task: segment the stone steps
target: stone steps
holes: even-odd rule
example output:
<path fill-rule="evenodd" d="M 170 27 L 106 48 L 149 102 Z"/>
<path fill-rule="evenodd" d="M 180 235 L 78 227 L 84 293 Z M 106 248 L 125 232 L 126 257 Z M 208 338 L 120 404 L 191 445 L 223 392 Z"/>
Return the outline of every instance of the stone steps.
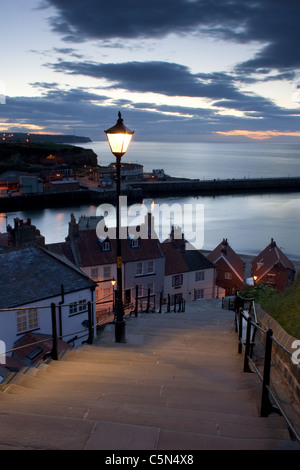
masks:
<path fill-rule="evenodd" d="M 1 427 L 0 432 L 0 449 L 49 449 L 140 450 L 265 449 L 300 449 L 299 445 L 291 440 L 283 418 L 275 415 L 265 418 L 258 417 L 259 385 L 255 375 L 242 373 L 242 362 L 236 351 L 236 337 L 231 334 L 232 324 L 227 312 L 213 307 L 210 318 L 191 315 L 186 319 L 187 314 L 167 314 L 168 318 L 157 315 L 147 315 L 131 320 L 126 328 L 127 344 L 115 344 L 113 338 L 113 328 L 109 325 L 100 341 L 93 345 L 81 347 L 67 354 L 60 360 L 32 369 L 25 369 L 11 380 L 1 385 L 0 402 Z M 213 340 L 217 339 L 217 347 Z"/>

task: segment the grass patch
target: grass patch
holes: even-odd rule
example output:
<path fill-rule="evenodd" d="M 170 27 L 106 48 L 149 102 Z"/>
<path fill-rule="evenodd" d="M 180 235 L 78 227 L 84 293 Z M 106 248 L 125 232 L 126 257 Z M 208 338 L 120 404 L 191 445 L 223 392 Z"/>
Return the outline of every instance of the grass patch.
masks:
<path fill-rule="evenodd" d="M 295 338 L 300 339 L 300 272 L 294 282 L 294 283 L 283 292 L 281 293 L 265 285 L 259 285 L 252 287 L 248 286 L 241 293 L 242 296 L 249 298 L 254 298 L 256 303 L 259 303 L 263 309 L 277 321 L 285 330 L 288 333 Z"/>

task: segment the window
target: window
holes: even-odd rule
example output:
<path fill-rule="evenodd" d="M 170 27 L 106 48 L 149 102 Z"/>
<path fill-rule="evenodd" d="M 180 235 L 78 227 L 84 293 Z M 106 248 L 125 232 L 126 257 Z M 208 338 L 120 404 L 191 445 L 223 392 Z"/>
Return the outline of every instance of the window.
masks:
<path fill-rule="evenodd" d="M 204 297 L 204 289 L 195 289 L 194 294 L 194 300 L 196 300 L 203 299 Z"/>
<path fill-rule="evenodd" d="M 225 272 L 225 279 L 230 280 L 232 280 L 232 273 L 230 272 Z"/>
<path fill-rule="evenodd" d="M 103 288 L 103 293 L 102 297 L 105 298 L 106 301 L 109 301 L 113 299 L 112 293 L 112 289 L 108 287 L 107 288 Z"/>
<path fill-rule="evenodd" d="M 276 283 L 275 282 L 275 274 L 268 274 L 267 277 L 267 283 L 272 284 Z"/>
<path fill-rule="evenodd" d="M 257 271 L 264 265 L 263 260 L 260 260 L 257 264 L 256 268 L 257 270 Z"/>
<path fill-rule="evenodd" d="M 80 300 L 78 303 L 78 311 L 81 312 L 87 310 L 87 303 L 86 299 L 82 299 L 84 300 Z"/>
<path fill-rule="evenodd" d="M 29 329 L 32 329 L 38 327 L 38 323 L 37 310 L 36 308 L 31 308 L 29 309 L 28 310 L 28 321 Z"/>
<path fill-rule="evenodd" d="M 106 279 L 110 279 L 111 277 L 111 267 L 109 266 L 104 266 L 103 269 L 103 278 Z"/>
<path fill-rule="evenodd" d="M 143 274 L 143 263 L 141 262 L 137 262 L 136 267 L 136 276 L 139 276 Z"/>
<path fill-rule="evenodd" d="M 25 310 L 23 311 L 18 311 L 17 314 L 17 331 L 19 332 L 26 331 L 27 329 L 27 315 Z"/>
<path fill-rule="evenodd" d="M 150 283 L 148 283 L 147 286 L 147 295 L 148 293 L 149 288 L 150 290 L 150 294 L 152 295 L 154 292 L 154 283 L 152 282 Z"/>
<path fill-rule="evenodd" d="M 38 319 L 37 308 L 28 308 L 30 309 L 17 311 L 17 332 L 20 333 L 31 330 L 37 328 L 38 328 Z"/>
<path fill-rule="evenodd" d="M 34 359 L 40 355 L 43 351 L 43 349 L 39 346 L 35 348 L 25 356 L 32 361 Z"/>
<path fill-rule="evenodd" d="M 172 295 L 171 298 L 171 304 L 176 305 L 174 304 L 178 305 L 180 301 L 181 303 L 182 297 L 182 293 L 177 293 L 179 294 Z"/>
<path fill-rule="evenodd" d="M 143 295 L 143 284 L 139 284 L 141 285 L 138 285 L 138 297 L 142 297 Z"/>
<path fill-rule="evenodd" d="M 204 281 L 205 279 L 205 271 L 199 271 L 195 273 L 195 282 Z"/>
<path fill-rule="evenodd" d="M 134 248 L 138 248 L 139 246 L 139 240 L 137 239 L 132 239 L 131 242 L 131 247 Z"/>
<path fill-rule="evenodd" d="M 77 312 L 77 302 L 74 302 L 70 304 L 69 307 L 69 313 L 70 315 L 78 313 Z"/>
<path fill-rule="evenodd" d="M 172 286 L 175 287 L 181 286 L 183 283 L 183 274 L 178 274 L 180 275 L 176 275 L 172 277 Z"/>
<path fill-rule="evenodd" d="M 98 279 L 98 268 L 91 268 L 91 278 L 94 279 Z"/>
<path fill-rule="evenodd" d="M 111 247 L 110 246 L 110 242 L 108 241 L 104 241 L 102 244 L 102 251 L 110 251 Z"/>
<path fill-rule="evenodd" d="M 69 305 L 69 315 L 74 315 L 83 312 L 87 310 L 87 303 L 86 299 L 83 299 L 77 302 L 74 302 Z"/>
<path fill-rule="evenodd" d="M 154 260 L 149 260 L 147 264 L 147 273 L 149 274 L 154 273 Z"/>

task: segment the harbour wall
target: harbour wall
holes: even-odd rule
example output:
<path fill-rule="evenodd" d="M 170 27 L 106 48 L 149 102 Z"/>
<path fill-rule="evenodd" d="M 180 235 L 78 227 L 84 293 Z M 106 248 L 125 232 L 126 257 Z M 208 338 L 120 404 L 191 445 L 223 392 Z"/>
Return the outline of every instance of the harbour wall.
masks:
<path fill-rule="evenodd" d="M 126 190 L 122 191 L 122 194 L 127 196 L 129 202 L 140 202 L 145 198 L 179 196 L 197 196 L 205 195 L 212 196 L 236 194 L 251 194 L 285 192 L 300 192 L 300 177 L 292 178 L 272 178 L 246 179 L 210 180 L 182 180 L 173 178 L 165 181 L 138 182 L 129 184 Z M 116 193 L 114 189 L 104 189 L 100 190 L 99 189 L 81 189 L 78 191 L 22 195 L 14 195 L 6 197 L 0 196 L 0 212 L 13 212 L 34 209 L 39 209 L 55 207 L 77 206 L 83 204 L 100 204 L 105 202 L 112 203 L 116 203 Z"/>
<path fill-rule="evenodd" d="M 170 180 L 159 182 L 145 182 L 132 184 L 131 188 L 138 188 L 142 190 L 143 197 L 162 196 L 201 195 L 212 195 L 212 196 L 228 194 L 237 194 L 283 192 L 300 192 L 300 177 L 292 178 L 270 178 L 248 179 L 208 180 L 198 181 L 200 180 Z"/>

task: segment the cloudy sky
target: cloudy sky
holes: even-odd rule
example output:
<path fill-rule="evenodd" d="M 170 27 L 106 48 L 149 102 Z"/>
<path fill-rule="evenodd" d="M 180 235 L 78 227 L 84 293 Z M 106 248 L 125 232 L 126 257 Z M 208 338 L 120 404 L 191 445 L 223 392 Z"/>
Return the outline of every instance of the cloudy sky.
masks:
<path fill-rule="evenodd" d="M 300 1 L 296 0 L 116 0 L 11 0 L 1 5 L 0 32 L 2 40 L 0 78 L 0 132 L 32 132 L 73 134 L 87 136 L 94 140 L 103 140 L 105 136 L 103 130 L 115 124 L 119 109 L 127 126 L 135 130 L 138 141 L 237 141 L 300 142 Z"/>

